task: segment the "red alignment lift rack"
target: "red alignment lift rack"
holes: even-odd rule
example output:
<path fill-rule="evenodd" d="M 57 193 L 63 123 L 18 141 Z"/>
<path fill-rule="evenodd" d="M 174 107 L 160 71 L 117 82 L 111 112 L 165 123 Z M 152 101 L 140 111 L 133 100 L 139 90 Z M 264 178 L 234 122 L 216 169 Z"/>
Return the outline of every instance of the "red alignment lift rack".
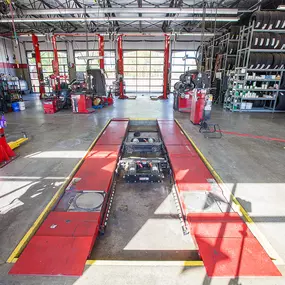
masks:
<path fill-rule="evenodd" d="M 214 181 L 214 178 L 180 128 L 173 120 L 158 120 L 159 129 L 168 153 L 173 171 L 181 205 L 190 227 L 192 234 L 196 241 L 207 272 L 208 276 L 227 276 L 231 277 L 242 276 L 281 276 L 279 271 L 258 241 L 238 214 L 234 212 L 230 206 L 228 210 L 215 213 L 199 212 L 195 212 L 187 207 L 187 194 L 201 191 L 223 196 L 222 190 L 217 184 L 218 189 L 214 187 L 210 181 Z"/>
<path fill-rule="evenodd" d="M 45 91 L 43 73 L 42 68 L 40 51 L 39 46 L 38 37 L 34 34 L 32 34 L 32 40 L 35 53 L 36 67 L 38 76 L 39 86 L 40 95 L 40 99 L 43 99 L 44 94 L 45 96 Z"/>
<path fill-rule="evenodd" d="M 128 120 L 112 120 L 103 133 L 93 148 L 87 155 L 74 177 L 77 182 L 68 186 L 65 191 L 61 199 L 46 219 L 32 238 L 15 264 L 8 274 L 37 275 L 59 275 L 78 276 L 82 275 L 86 261 L 92 249 L 98 234 L 99 227 L 104 220 L 104 211 L 108 202 L 112 181 L 118 158 L 121 145 L 126 133 L 128 125 Z M 88 212 L 64 210 L 65 195 L 87 193 L 95 193 L 104 196 L 101 209 Z"/>

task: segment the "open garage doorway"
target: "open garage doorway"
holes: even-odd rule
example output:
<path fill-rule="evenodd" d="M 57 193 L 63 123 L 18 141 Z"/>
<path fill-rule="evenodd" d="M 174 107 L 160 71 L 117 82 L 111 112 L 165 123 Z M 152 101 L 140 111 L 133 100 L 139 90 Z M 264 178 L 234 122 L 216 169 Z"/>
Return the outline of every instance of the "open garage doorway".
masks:
<path fill-rule="evenodd" d="M 136 95 L 145 95 L 149 96 L 154 93 L 162 93 L 163 89 L 163 77 L 164 55 L 164 51 L 136 50 L 129 50 L 123 52 L 124 62 L 124 78 L 126 85 L 126 90 L 128 94 L 132 93 L 136 93 Z"/>

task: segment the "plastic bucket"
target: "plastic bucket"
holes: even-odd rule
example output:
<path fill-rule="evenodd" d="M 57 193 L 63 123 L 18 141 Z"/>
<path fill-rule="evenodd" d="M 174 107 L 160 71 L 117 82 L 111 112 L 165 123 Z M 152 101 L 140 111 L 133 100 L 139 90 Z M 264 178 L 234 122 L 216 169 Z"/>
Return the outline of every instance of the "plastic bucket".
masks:
<path fill-rule="evenodd" d="M 15 112 L 19 112 L 20 110 L 19 106 L 19 102 L 15 102 L 11 104 L 13 112 L 14 111 Z"/>
<path fill-rule="evenodd" d="M 25 102 L 19 102 L 19 109 L 22 110 L 20 111 L 25 110 Z"/>

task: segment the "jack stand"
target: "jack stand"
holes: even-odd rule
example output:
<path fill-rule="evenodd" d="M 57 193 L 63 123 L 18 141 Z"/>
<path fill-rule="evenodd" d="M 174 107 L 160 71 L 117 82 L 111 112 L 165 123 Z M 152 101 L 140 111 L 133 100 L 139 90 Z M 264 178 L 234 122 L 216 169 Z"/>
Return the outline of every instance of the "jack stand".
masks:
<path fill-rule="evenodd" d="M 220 131 L 220 126 L 217 124 L 208 124 L 206 120 L 204 120 L 200 122 L 200 127 L 199 132 L 204 134 L 204 137 L 207 138 L 216 138 L 220 139 L 222 136 L 221 129 Z"/>

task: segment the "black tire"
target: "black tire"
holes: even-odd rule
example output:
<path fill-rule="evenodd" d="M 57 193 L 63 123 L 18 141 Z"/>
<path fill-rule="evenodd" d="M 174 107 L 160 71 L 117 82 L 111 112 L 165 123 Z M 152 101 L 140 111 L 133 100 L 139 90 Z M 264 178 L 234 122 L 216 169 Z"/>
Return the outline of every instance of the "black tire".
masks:
<path fill-rule="evenodd" d="M 259 33 L 259 37 L 257 49 L 263 49 L 265 48 L 265 44 L 266 40 L 265 39 L 265 34 L 267 33 Z"/>
<path fill-rule="evenodd" d="M 273 58 L 272 70 L 273 69 L 280 69 L 280 67 L 282 63 L 281 60 L 282 62 L 282 54 L 280 53 L 274 53 Z"/>
<path fill-rule="evenodd" d="M 281 21 L 281 23 L 279 29 L 285 29 L 285 12 L 279 12 L 279 18 Z"/>
<path fill-rule="evenodd" d="M 258 54 L 256 53 L 252 53 L 250 54 L 249 65 L 249 69 L 255 69 L 257 65 L 258 58 Z"/>
<path fill-rule="evenodd" d="M 270 49 L 270 45 L 271 39 L 270 33 L 263 33 L 264 37 L 264 41 L 263 46 L 264 49 Z"/>
<path fill-rule="evenodd" d="M 266 62 L 265 69 L 270 69 L 273 63 L 274 58 L 272 53 L 268 53 L 266 57 Z"/>
<path fill-rule="evenodd" d="M 281 55 L 280 68 L 280 69 L 284 69 L 285 65 L 285 54 L 283 53 L 279 54 Z"/>
<path fill-rule="evenodd" d="M 183 83 L 185 80 L 185 74 L 181 74 L 179 78 L 179 80 Z"/>
<path fill-rule="evenodd" d="M 273 48 L 274 49 L 280 49 L 282 45 L 281 36 L 281 34 L 275 33 L 275 44 Z"/>
<path fill-rule="evenodd" d="M 252 36 L 251 48 L 253 49 L 257 49 L 259 46 L 259 41 L 260 33 L 254 32 Z"/>
<path fill-rule="evenodd" d="M 263 24 L 262 29 L 267 30 L 265 29 L 269 29 L 270 26 L 271 16 L 270 12 L 266 11 L 264 11 L 263 23 L 261 24 Z"/>
<path fill-rule="evenodd" d="M 230 29 L 230 39 L 238 39 L 239 37 L 240 27 L 238 26 L 231 26 Z"/>
<path fill-rule="evenodd" d="M 237 52 L 237 47 L 238 43 L 236 42 L 230 42 L 228 46 L 228 54 L 236 54 Z"/>
<path fill-rule="evenodd" d="M 273 28 L 276 29 L 281 29 L 282 25 L 284 21 L 283 18 L 284 20 L 283 15 L 284 15 L 283 12 L 276 11 L 275 14 L 276 14 L 276 18 L 275 23 Z"/>
<path fill-rule="evenodd" d="M 229 70 L 234 70 L 235 66 L 235 58 L 228 58 L 227 61 L 227 65 L 226 69 Z"/>
<path fill-rule="evenodd" d="M 258 11 L 254 12 L 251 16 L 250 21 L 252 24 L 254 20 L 254 23 L 255 21 L 254 28 L 259 29 L 261 29 L 263 25 L 264 18 L 264 14 L 266 14 L 262 11 Z"/>
<path fill-rule="evenodd" d="M 280 49 L 284 50 L 285 48 L 285 34 L 281 34 L 281 42 Z"/>
<path fill-rule="evenodd" d="M 278 17 L 278 13 L 275 11 L 271 11 L 269 12 L 270 16 L 270 19 L 268 27 L 268 29 L 274 29 L 274 27 Z"/>
<path fill-rule="evenodd" d="M 269 49 L 274 49 L 275 44 L 276 40 L 276 34 L 274 33 L 270 33 L 270 42 Z"/>
<path fill-rule="evenodd" d="M 179 90 L 181 85 L 183 85 L 182 82 L 179 81 L 174 84 L 174 89 L 178 91 Z"/>

